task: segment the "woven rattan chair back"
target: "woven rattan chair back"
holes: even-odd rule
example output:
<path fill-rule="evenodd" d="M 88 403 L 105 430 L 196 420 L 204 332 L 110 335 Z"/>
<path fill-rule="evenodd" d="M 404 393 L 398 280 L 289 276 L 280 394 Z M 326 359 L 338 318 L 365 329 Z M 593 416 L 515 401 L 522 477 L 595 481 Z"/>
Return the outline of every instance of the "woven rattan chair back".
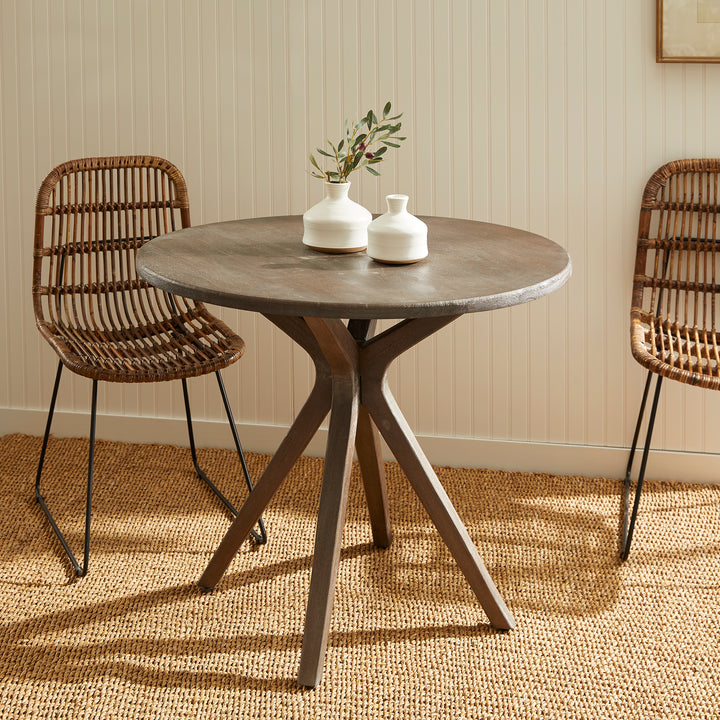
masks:
<path fill-rule="evenodd" d="M 252 486 L 220 371 L 241 357 L 245 342 L 199 303 L 155 289 L 137 275 L 135 264 L 137 250 L 152 238 L 190 225 L 188 193 L 183 176 L 173 164 L 161 158 L 149 156 L 84 158 L 59 165 L 45 179 L 38 192 L 34 238 L 33 299 L 37 327 L 60 357 L 36 478 L 35 494 L 78 576 L 86 574 L 88 567 L 96 411 L 98 381 L 133 383 L 182 380 L 191 455 L 196 471 L 234 516 L 237 510 L 200 468 L 196 454 L 186 379 L 215 372 L 248 490 Z M 40 492 L 40 481 L 63 366 L 93 380 L 83 566 L 79 564 Z M 267 540 L 262 519 L 259 533 L 251 531 L 258 544 Z"/>
<path fill-rule="evenodd" d="M 646 185 L 641 207 L 631 314 L 631 340 L 633 356 L 645 367 L 663 376 L 689 384 L 714 389 L 720 388 L 720 347 L 718 342 L 720 275 L 720 160 L 682 160 L 667 164 L 654 173 Z"/>
<path fill-rule="evenodd" d="M 636 520 L 660 392 L 662 379 L 667 378 L 708 389 L 720 389 L 720 339 L 718 335 L 720 280 L 720 159 L 688 159 L 670 162 L 659 168 L 648 180 L 642 197 L 634 274 L 631 314 L 631 347 L 633 356 L 648 372 L 625 476 L 624 511 L 621 557 L 627 559 Z M 653 376 L 656 382 L 631 517 L 629 517 L 631 471 Z"/>
<path fill-rule="evenodd" d="M 62 164 L 47 176 L 38 193 L 36 212 L 33 290 L 37 326 L 68 368 L 93 379 L 120 382 L 146 382 L 195 376 L 220 369 L 242 356 L 244 342 L 198 303 L 157 290 L 138 277 L 135 267 L 136 251 L 148 240 L 190 224 L 188 195 L 185 182 L 177 167 L 160 158 L 143 156 L 82 159 Z M 188 331 L 192 336 L 191 344 L 180 340 Z"/>

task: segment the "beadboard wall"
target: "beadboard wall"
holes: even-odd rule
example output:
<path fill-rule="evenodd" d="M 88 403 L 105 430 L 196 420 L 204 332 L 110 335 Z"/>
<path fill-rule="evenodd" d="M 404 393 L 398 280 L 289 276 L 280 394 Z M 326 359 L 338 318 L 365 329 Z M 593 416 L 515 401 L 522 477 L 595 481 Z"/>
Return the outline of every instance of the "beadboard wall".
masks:
<path fill-rule="evenodd" d="M 31 301 L 31 265 L 34 199 L 42 178 L 55 164 L 79 156 L 146 153 L 165 156 L 183 169 L 191 192 L 193 224 L 245 217 L 299 214 L 321 198 L 321 183 L 309 176 L 307 154 L 327 138 L 340 139 L 345 117 L 352 120 L 390 100 L 403 117 L 408 140 L 380 166 L 382 177 L 355 177 L 350 195 L 373 212 L 382 211 L 386 193 L 408 193 L 411 212 L 470 218 L 512 225 L 550 237 L 570 251 L 575 272 L 565 289 L 530 305 L 463 318 L 401 358 L 391 370 L 391 387 L 434 463 L 621 476 L 645 374 L 629 355 L 629 299 L 639 198 L 647 176 L 666 160 L 720 154 L 720 65 L 655 64 L 655 0 L 4 0 L 0 4 L 0 303 L 0 432 L 42 432 L 57 359 L 35 330 Z M 219 308 L 217 313 L 246 339 L 248 352 L 224 377 L 248 449 L 272 451 L 310 390 L 313 372 L 306 356 L 259 316 Z M 667 382 L 660 412 L 651 476 L 705 481 L 720 477 L 720 396 Z M 181 392 L 176 383 L 141 387 L 101 386 L 99 435 L 128 440 L 186 443 Z M 213 377 L 191 381 L 192 400 L 203 444 L 230 445 Z M 64 378 L 55 433 L 86 434 L 91 384 L 82 378 Z M 310 450 L 322 453 L 322 433 Z"/>

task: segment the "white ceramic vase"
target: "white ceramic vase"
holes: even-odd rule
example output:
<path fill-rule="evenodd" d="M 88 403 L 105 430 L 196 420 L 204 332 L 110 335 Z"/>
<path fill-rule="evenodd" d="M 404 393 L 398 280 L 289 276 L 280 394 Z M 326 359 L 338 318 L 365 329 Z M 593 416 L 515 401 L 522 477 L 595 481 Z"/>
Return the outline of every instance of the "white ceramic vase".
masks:
<path fill-rule="evenodd" d="M 407 212 L 408 195 L 394 194 L 386 196 L 388 212 L 374 220 L 368 227 L 368 241 L 367 254 L 376 261 L 391 264 L 407 264 L 416 262 L 428 256 L 427 237 L 427 225 L 421 220 Z"/>
<path fill-rule="evenodd" d="M 305 212 L 303 219 L 304 230 L 303 243 L 314 250 L 330 253 L 350 253 L 364 250 L 367 246 L 367 228 L 372 219 L 372 213 L 348 197 L 350 182 L 338 183 L 324 182 L 325 198 Z"/>

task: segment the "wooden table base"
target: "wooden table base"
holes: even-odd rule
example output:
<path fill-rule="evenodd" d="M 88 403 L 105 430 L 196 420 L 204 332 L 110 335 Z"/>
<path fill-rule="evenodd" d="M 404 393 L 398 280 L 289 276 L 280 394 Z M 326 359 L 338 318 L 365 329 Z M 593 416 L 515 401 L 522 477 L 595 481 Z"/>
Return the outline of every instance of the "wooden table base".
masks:
<path fill-rule="evenodd" d="M 466 578 L 494 628 L 511 630 L 516 623 L 494 584 L 462 522 L 389 390 L 386 377 L 388 366 L 400 354 L 454 320 L 457 316 L 405 320 L 369 340 L 374 322 L 351 320 L 347 327 L 338 319 L 289 317 L 269 315 L 265 316 L 306 350 L 315 363 L 316 379 L 310 396 L 220 544 L 198 583 L 204 589 L 213 589 L 288 473 L 330 411 L 330 419 L 312 569 L 298 681 L 302 686 L 315 687 L 321 679 L 328 638 L 347 502 L 354 445 L 358 453 L 375 545 L 386 548 L 392 540 L 383 463 L 380 454 L 378 430 L 387 443 Z"/>

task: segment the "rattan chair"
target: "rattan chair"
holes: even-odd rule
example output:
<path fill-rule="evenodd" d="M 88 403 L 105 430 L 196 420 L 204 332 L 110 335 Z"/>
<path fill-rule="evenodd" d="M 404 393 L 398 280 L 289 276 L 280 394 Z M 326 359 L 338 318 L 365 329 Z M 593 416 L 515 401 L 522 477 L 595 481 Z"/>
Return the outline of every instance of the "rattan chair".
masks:
<path fill-rule="evenodd" d="M 136 383 L 181 380 L 183 390 L 191 455 L 195 470 L 234 516 L 237 510 L 198 465 L 186 379 L 215 372 L 247 487 L 253 488 L 220 372 L 244 353 L 244 341 L 199 303 L 152 288 L 135 273 L 136 250 L 152 238 L 190 224 L 188 195 L 184 178 L 176 167 L 162 158 L 146 156 L 79 159 L 57 166 L 42 183 L 37 198 L 34 242 L 33 297 L 37 328 L 60 357 L 36 476 L 35 495 L 79 577 L 88 572 L 98 381 Z M 83 565 L 79 564 L 50 510 L 39 486 L 63 367 L 92 380 Z M 264 543 L 267 538 L 262 520 L 253 536 L 257 543 Z"/>
<path fill-rule="evenodd" d="M 648 370 L 624 481 L 621 557 L 627 560 L 634 531 L 662 382 L 666 378 L 708 389 L 720 390 L 720 225 L 720 159 L 694 159 L 670 162 L 658 169 L 648 181 L 642 199 L 634 276 L 631 316 L 631 344 L 633 357 Z M 653 376 L 656 380 L 631 515 L 630 514 L 631 472 Z"/>

